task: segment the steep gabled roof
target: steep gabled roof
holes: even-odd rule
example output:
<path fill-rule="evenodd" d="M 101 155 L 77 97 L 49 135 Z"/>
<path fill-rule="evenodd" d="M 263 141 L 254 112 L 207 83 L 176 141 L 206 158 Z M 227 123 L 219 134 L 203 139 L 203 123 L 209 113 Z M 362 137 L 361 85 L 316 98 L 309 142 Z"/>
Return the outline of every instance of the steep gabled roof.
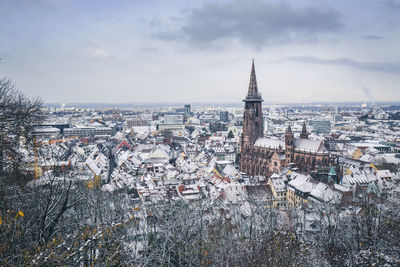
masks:
<path fill-rule="evenodd" d="M 294 143 L 295 149 L 303 151 L 318 152 L 318 153 L 327 152 L 322 142 L 318 140 L 307 139 L 295 138 Z"/>
<path fill-rule="evenodd" d="M 281 140 L 277 139 L 265 138 L 257 138 L 256 143 L 255 141 L 255 146 L 262 147 L 264 147 L 274 149 L 279 149 L 280 146 L 283 150 L 285 147 L 285 142 Z"/>
<path fill-rule="evenodd" d="M 322 202 L 331 203 L 340 203 L 342 196 L 342 192 L 336 189 L 331 187 L 328 185 L 321 182 L 314 187 L 310 193 L 310 196 L 315 199 Z"/>

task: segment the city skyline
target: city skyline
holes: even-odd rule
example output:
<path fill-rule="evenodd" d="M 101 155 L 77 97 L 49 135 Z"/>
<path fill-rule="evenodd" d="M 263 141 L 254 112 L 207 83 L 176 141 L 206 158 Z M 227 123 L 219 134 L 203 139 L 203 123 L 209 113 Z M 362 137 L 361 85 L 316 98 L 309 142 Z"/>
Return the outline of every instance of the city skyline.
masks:
<path fill-rule="evenodd" d="M 141 2 L 121 1 L 110 3 L 106 1 L 88 1 L 76 2 L 65 0 L 20 1 L 0 1 L 0 27 L 2 34 L 2 41 L 0 45 L 0 75 L 12 80 L 16 87 L 29 96 L 39 96 L 47 103 L 89 103 L 103 102 L 116 103 L 167 102 L 241 102 L 249 82 L 248 71 L 251 65 L 251 59 L 255 58 L 259 90 L 266 103 L 359 102 L 385 102 L 399 101 L 398 86 L 400 79 L 400 59 L 396 49 L 400 44 L 400 2 L 395 0 L 369 1 L 317 1 L 236 1 L 199 1 L 195 3 L 182 1 L 151 1 Z"/>

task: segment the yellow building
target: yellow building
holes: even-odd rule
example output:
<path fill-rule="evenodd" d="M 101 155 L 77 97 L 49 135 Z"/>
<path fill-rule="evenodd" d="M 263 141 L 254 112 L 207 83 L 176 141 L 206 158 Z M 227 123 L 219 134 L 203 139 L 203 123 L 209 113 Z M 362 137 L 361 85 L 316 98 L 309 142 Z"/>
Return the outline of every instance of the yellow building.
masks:
<path fill-rule="evenodd" d="M 353 150 L 350 156 L 353 159 L 359 160 L 364 154 L 363 153 L 359 148 L 357 148 Z"/>
<path fill-rule="evenodd" d="M 277 207 L 286 207 L 287 200 L 286 189 L 286 185 L 282 177 L 276 174 L 273 174 L 268 180 L 267 184 L 268 184 L 271 190 L 273 197 L 273 201 L 272 205 L 274 208 Z"/>
<path fill-rule="evenodd" d="M 299 206 L 303 203 L 308 202 L 308 198 L 311 191 L 316 186 L 318 182 L 313 179 L 309 176 L 307 176 L 297 173 L 293 172 L 290 176 L 290 180 L 287 185 L 287 192 L 286 192 L 288 207 L 294 208 Z"/>

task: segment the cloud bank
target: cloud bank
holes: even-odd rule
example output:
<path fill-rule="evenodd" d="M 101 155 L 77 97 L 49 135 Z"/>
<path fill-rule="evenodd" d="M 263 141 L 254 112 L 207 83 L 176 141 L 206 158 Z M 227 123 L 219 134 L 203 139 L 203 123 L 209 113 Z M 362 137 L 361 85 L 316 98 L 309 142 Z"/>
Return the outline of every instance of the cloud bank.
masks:
<path fill-rule="evenodd" d="M 389 62 L 362 62 L 349 58 L 347 58 L 323 59 L 315 57 L 310 57 L 304 56 L 306 57 L 291 57 L 286 59 L 293 61 L 305 63 L 317 64 L 330 65 L 338 65 L 347 66 L 359 69 L 362 69 L 370 71 L 376 71 L 395 74 L 400 73 L 400 62 L 393 63 Z"/>
<path fill-rule="evenodd" d="M 273 44 L 316 41 L 323 34 L 341 31 L 344 27 L 340 14 L 332 8 L 316 8 L 312 7 L 304 8 L 295 8 L 283 3 L 271 3 L 260 0 L 248 1 L 233 0 L 226 3 L 221 3 L 205 4 L 188 12 L 182 19 L 176 31 L 169 32 L 165 31 L 157 32 L 155 36 L 166 41 L 184 41 L 193 46 L 208 46 L 227 39 L 232 40 L 237 40 L 244 44 L 258 49 L 268 45 Z"/>

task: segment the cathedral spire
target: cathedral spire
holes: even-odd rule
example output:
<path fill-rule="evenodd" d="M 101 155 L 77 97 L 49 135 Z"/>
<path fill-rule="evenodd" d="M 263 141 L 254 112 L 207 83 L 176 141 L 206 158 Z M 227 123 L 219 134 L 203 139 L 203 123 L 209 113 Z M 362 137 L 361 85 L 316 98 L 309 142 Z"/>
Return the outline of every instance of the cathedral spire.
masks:
<path fill-rule="evenodd" d="M 303 122 L 302 131 L 300 135 L 300 138 L 303 139 L 308 139 L 308 135 L 306 127 L 306 125 L 305 121 Z"/>
<path fill-rule="evenodd" d="M 255 69 L 254 58 L 252 61 L 252 65 L 249 84 L 248 93 L 245 100 L 244 100 L 245 102 L 250 101 L 263 101 L 261 97 L 261 94 L 258 93 L 258 89 L 256 76 Z"/>
<path fill-rule="evenodd" d="M 258 94 L 258 90 L 256 76 L 255 70 L 254 59 L 252 61 L 252 65 L 250 79 L 248 91 L 248 95 L 256 95 Z"/>

